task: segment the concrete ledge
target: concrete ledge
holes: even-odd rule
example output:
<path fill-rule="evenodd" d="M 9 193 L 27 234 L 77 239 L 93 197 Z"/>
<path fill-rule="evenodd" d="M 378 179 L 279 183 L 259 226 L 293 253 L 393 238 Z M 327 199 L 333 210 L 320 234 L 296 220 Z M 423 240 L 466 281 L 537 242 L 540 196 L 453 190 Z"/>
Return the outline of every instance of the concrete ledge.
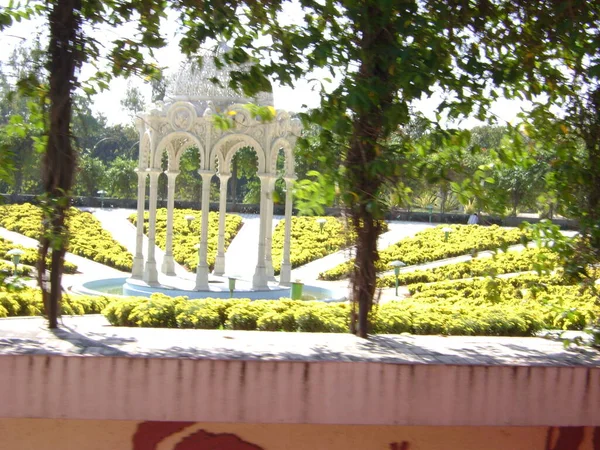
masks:
<path fill-rule="evenodd" d="M 388 364 L 375 362 L 332 362 L 209 360 L 159 358 L 88 357 L 41 355 L 0 355 L 0 418 L 52 418 L 118 420 L 142 420 L 247 423 L 463 426 L 588 426 L 600 424 L 600 367 L 534 367 Z"/>

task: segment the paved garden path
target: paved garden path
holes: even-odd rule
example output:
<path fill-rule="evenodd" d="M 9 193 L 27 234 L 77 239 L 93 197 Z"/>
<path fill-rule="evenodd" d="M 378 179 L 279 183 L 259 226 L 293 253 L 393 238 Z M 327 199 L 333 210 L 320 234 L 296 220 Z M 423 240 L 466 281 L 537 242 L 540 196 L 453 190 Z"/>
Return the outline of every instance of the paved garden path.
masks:
<path fill-rule="evenodd" d="M 251 214 L 237 214 L 242 217 L 243 221 L 242 227 L 232 241 L 225 253 L 225 270 L 226 274 L 234 275 L 237 278 L 245 280 L 252 280 L 256 267 L 258 256 L 259 231 L 260 219 L 259 215 Z M 274 230 L 276 226 L 284 216 L 274 216 L 272 225 Z"/>
<path fill-rule="evenodd" d="M 98 278 L 111 278 L 128 276 L 128 273 L 122 272 L 118 270 L 85 258 L 67 252 L 65 256 L 66 261 L 76 264 L 80 273 L 75 275 L 63 274 L 63 287 L 68 288 L 74 284 L 78 284 L 90 280 Z M 39 242 L 36 240 L 15 232 L 10 231 L 4 228 L 0 228 L 0 237 L 27 248 L 38 248 Z"/>
<path fill-rule="evenodd" d="M 292 280 L 296 279 L 307 280 L 316 280 L 320 273 L 332 268 L 349 260 L 354 256 L 354 248 L 349 248 L 337 252 L 320 259 L 311 262 L 305 265 L 292 270 Z M 417 222 L 410 222 L 390 221 L 388 224 L 388 231 L 380 236 L 378 240 L 378 249 L 381 250 L 386 248 L 404 238 L 413 236 L 418 232 L 436 225 L 427 223 Z"/>

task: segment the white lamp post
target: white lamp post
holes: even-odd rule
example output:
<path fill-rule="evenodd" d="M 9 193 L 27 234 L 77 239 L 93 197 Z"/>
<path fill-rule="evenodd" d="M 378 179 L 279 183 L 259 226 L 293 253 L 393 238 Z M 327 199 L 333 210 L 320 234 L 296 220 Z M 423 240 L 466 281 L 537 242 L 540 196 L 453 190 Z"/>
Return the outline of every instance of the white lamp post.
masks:
<path fill-rule="evenodd" d="M 322 233 L 324 228 L 324 226 L 327 221 L 327 219 L 323 218 L 320 218 L 316 219 L 316 221 L 319 225 L 320 227 L 320 233 Z"/>
<path fill-rule="evenodd" d="M 393 267 L 394 268 L 395 278 L 395 292 L 396 298 L 398 295 L 398 280 L 399 272 L 400 268 L 405 266 L 405 263 L 401 261 L 395 260 L 397 261 L 392 261 L 389 265 Z"/>
<path fill-rule="evenodd" d="M 103 205 L 104 197 L 107 193 L 107 192 L 103 190 L 99 190 L 97 193 L 101 196 L 101 208 L 103 208 Z"/>
<path fill-rule="evenodd" d="M 14 271 L 15 277 L 18 273 L 18 265 L 21 257 L 24 253 L 24 251 L 20 249 L 12 249 L 7 252 L 6 256 L 11 256 L 12 261 L 14 265 Z"/>
<path fill-rule="evenodd" d="M 444 233 L 444 242 L 447 242 L 449 234 L 450 233 L 454 231 L 452 228 L 448 227 L 445 227 L 441 229 Z"/>
<path fill-rule="evenodd" d="M 191 215 L 186 215 L 185 218 L 188 224 L 188 228 L 192 227 L 191 226 L 192 221 L 195 219 L 195 216 Z"/>

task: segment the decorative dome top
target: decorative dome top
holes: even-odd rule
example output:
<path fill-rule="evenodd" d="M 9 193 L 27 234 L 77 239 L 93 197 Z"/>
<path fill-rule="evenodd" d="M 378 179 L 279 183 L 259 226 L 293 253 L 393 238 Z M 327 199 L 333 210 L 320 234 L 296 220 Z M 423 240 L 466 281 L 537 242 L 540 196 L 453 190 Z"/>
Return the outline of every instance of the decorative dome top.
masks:
<path fill-rule="evenodd" d="M 236 66 L 226 66 L 217 68 L 213 59 L 231 50 L 223 43 L 218 46 L 217 51 L 205 51 L 200 53 L 203 63 L 201 67 L 196 61 L 189 60 L 184 63 L 178 73 L 173 76 L 168 84 L 166 96 L 175 101 L 189 101 L 204 109 L 209 102 L 213 103 L 217 110 L 223 110 L 232 104 L 241 103 L 253 103 L 263 106 L 272 106 L 274 102 L 272 92 L 262 92 L 255 98 L 250 98 L 228 87 L 231 70 L 243 70 L 251 66 L 247 64 Z M 214 79 L 220 80 L 221 85 L 214 83 Z"/>

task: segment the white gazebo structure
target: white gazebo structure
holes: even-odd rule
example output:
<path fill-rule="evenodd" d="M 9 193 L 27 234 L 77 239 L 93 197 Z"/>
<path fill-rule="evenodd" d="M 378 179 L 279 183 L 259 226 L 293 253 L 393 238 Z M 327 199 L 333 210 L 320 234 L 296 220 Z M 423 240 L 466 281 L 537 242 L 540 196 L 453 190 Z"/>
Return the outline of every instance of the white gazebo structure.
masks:
<path fill-rule="evenodd" d="M 224 244 L 227 183 L 231 175 L 232 158 L 240 148 L 251 147 L 256 151 L 261 186 L 260 203 L 260 226 L 257 263 L 252 281 L 252 289 L 267 289 L 269 281 L 275 280 L 271 256 L 271 242 L 273 211 L 273 190 L 277 178 L 276 165 L 278 153 L 283 149 L 285 157 L 284 179 L 287 189 L 285 204 L 285 239 L 279 283 L 283 285 L 290 285 L 290 245 L 292 202 L 292 187 L 295 177 L 293 149 L 301 128 L 299 122 L 284 111 L 277 111 L 273 121 L 265 122 L 254 116 L 242 105 L 250 103 L 266 106 L 273 106 L 272 94 L 263 94 L 253 99 L 244 97 L 228 88 L 214 84 L 210 79 L 217 78 L 227 85 L 231 68 L 216 68 L 211 56 L 207 55 L 201 68 L 195 63 L 187 62 L 167 90 L 169 100 L 156 106 L 137 120 L 140 142 L 139 147 L 137 223 L 136 249 L 131 277 L 153 286 L 158 286 L 158 269 L 155 257 L 155 244 L 158 183 L 163 155 L 167 153 L 168 163 L 166 174 L 168 180 L 166 250 L 160 271 L 167 275 L 174 275 L 173 246 L 173 217 L 175 189 L 181 155 L 190 148 L 197 148 L 200 156 L 199 174 L 202 178 L 201 208 L 202 212 L 201 234 L 199 238 L 199 262 L 196 273 L 195 291 L 209 290 L 209 267 L 207 263 L 208 216 L 211 178 L 216 175 L 220 180 L 218 247 L 213 275 L 223 275 L 226 267 Z M 147 179 L 149 179 L 149 205 L 148 246 L 145 258 L 143 250 L 143 232 Z M 225 131 L 214 126 L 213 118 L 215 112 L 232 119 L 234 126 Z"/>

